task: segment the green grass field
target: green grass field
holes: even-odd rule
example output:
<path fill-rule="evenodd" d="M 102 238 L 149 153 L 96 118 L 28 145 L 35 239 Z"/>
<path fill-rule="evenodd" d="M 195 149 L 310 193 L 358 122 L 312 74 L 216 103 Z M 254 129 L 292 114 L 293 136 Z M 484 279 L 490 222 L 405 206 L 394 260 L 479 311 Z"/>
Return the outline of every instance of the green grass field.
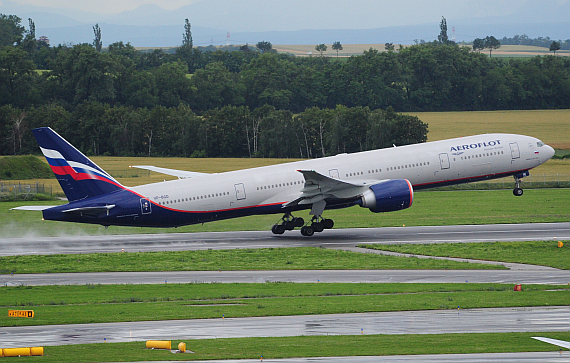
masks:
<path fill-rule="evenodd" d="M 453 243 L 431 244 L 404 244 L 382 245 L 364 245 L 361 247 L 418 255 L 448 257 L 454 257 L 526 264 L 548 266 L 560 269 L 570 269 L 570 246 L 566 246 L 559 248 L 556 240 L 550 241 L 536 241 L 502 242 L 472 243 L 467 244 Z"/>
<path fill-rule="evenodd" d="M 95 253 L 89 254 L 39 255 L 0 256 L 0 273 L 39 273 L 106 272 L 165 271 L 265 270 L 356 269 L 500 269 L 500 266 L 430 259 L 419 259 L 359 253 L 310 247 L 298 248 L 240 249 L 223 250 L 181 251 Z"/>
<path fill-rule="evenodd" d="M 245 284 L 198 284 L 134 285 L 41 286 L 0 287 L 0 310 L 17 309 L 34 309 L 34 319 L 17 319 L 9 317 L 7 313 L 0 314 L 0 326 L 17 326 L 98 323 L 187 319 L 200 319 L 242 317 L 277 316 L 425 310 L 461 309 L 504 307 L 559 306 L 566 305 L 570 298 L 570 286 L 525 285 L 520 293 L 513 291 L 512 285 L 490 284 L 310 284 L 282 283 Z"/>

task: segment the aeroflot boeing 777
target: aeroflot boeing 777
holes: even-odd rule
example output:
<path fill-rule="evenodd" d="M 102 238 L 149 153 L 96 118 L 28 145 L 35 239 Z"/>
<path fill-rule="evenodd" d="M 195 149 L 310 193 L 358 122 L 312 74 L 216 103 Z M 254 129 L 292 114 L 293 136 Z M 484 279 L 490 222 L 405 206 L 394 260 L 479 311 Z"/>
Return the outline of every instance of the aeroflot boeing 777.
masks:
<path fill-rule="evenodd" d="M 35 208 L 42 210 L 44 219 L 49 220 L 127 226 L 173 227 L 252 215 L 269 214 L 284 214 L 280 221 L 271 230 L 277 235 L 300 226 L 302 235 L 309 236 L 333 227 L 333 220 L 323 218 L 323 212 L 327 209 L 343 208 L 358 205 L 376 213 L 401 210 L 412 206 L 414 190 L 513 176 L 515 180 L 514 196 L 521 196 L 520 179 L 529 175 L 529 170 L 549 160 L 554 154 L 554 149 L 533 137 L 509 134 L 487 134 L 335 156 L 243 170 L 212 174 L 190 172 L 147 166 L 138 167 L 176 176 L 180 179 L 133 187 L 125 187 L 99 167 L 50 128 L 39 128 L 32 130 L 42 151 L 69 200 L 68 204 L 52 207 Z M 311 221 L 293 217 L 292 212 L 310 208 Z M 28 210 L 35 207 L 19 207 Z"/>

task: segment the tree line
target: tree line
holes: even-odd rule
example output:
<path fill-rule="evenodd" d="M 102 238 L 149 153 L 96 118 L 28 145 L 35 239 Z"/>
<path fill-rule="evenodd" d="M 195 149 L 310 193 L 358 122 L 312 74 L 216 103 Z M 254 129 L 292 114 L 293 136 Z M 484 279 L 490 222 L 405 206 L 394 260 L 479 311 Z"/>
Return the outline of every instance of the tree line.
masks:
<path fill-rule="evenodd" d="M 561 50 L 570 50 L 570 39 L 562 40 L 556 40 L 549 37 L 544 37 L 530 38 L 528 35 L 525 34 L 521 35 L 516 35 L 511 38 L 504 37 L 500 40 L 501 44 L 508 45 L 522 45 L 535 46 L 549 48 L 552 44 L 554 42 L 559 44 Z"/>
<path fill-rule="evenodd" d="M 37 145 L 30 131 L 34 127 L 50 126 L 71 143 L 88 155 L 212 157 L 314 158 L 352 152 L 423 142 L 427 140 L 428 126 L 414 116 L 398 114 L 390 107 L 385 110 L 372 110 L 367 107 L 348 107 L 340 105 L 333 109 L 323 109 L 313 107 L 294 115 L 290 110 L 279 110 L 267 104 L 252 110 L 245 106 L 225 106 L 206 111 L 200 117 L 188 106 L 182 103 L 175 107 L 134 108 L 129 106 L 114 106 L 96 101 L 84 101 L 71 112 L 60 105 L 51 104 L 34 107 L 24 111 L 10 106 L 0 106 L 0 125 L 7 120 L 13 120 L 12 127 L 0 127 L 0 154 L 8 155 L 37 153 Z"/>
<path fill-rule="evenodd" d="M 182 45 L 170 54 L 159 49 L 148 52 L 137 51 L 130 43 L 115 42 L 106 49 L 100 47 L 103 31 L 96 25 L 94 44 L 62 45 L 53 46 L 36 41 L 33 20 L 26 32 L 17 16 L 0 15 L 0 145 L 0 154 L 27 152 L 30 127 L 52 125 L 71 141 L 94 154 L 131 155 L 180 155 L 313 157 L 331 154 L 336 150 L 350 152 L 390 144 L 376 139 L 370 133 L 372 119 L 389 114 L 391 120 L 407 117 L 393 112 L 474 110 L 570 108 L 570 58 L 549 56 L 526 59 L 497 59 L 454 44 L 446 38 L 444 18 L 439 41 L 383 52 L 373 49 L 349 58 L 299 57 L 274 52 L 269 42 L 260 42 L 257 47 L 242 46 L 232 51 L 206 51 L 193 47 L 190 24 L 186 22 Z M 345 135 L 333 136 L 333 121 L 327 121 L 323 127 L 304 129 L 303 120 L 315 113 L 337 114 L 340 110 L 351 110 L 364 118 L 338 130 L 360 130 L 358 142 L 347 143 L 342 147 L 332 141 L 334 137 L 349 140 Z M 253 127 L 252 120 L 260 111 L 271 109 L 264 122 L 266 129 Z M 235 122 L 234 131 L 217 116 L 225 113 Z M 404 135 L 395 137 L 387 133 L 386 139 L 417 141 Z M 274 140 L 279 135 L 288 135 L 287 144 L 281 144 Z M 220 134 L 220 130 L 246 136 L 235 141 L 231 134 Z M 267 139 L 263 134 L 274 127 L 276 131 Z M 225 152 L 216 152 L 213 147 L 218 141 L 221 149 Z M 159 123 L 160 127 L 146 127 L 147 123 Z"/>

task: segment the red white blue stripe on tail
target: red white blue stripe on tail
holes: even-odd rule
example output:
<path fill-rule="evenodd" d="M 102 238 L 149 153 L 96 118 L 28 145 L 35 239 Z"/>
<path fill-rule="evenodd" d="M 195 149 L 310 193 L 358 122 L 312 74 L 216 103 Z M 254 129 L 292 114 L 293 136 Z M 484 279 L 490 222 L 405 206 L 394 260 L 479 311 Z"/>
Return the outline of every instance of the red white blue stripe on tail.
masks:
<path fill-rule="evenodd" d="M 32 130 L 33 133 L 47 161 L 59 182 L 68 200 L 72 201 L 89 198 L 113 192 L 124 188 L 120 183 L 98 166 L 49 127 L 45 127 Z"/>

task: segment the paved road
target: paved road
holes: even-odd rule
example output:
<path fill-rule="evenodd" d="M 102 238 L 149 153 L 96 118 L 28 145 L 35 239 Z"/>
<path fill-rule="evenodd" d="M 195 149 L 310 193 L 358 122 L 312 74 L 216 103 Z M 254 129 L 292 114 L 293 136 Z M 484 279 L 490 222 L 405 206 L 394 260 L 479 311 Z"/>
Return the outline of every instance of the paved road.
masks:
<path fill-rule="evenodd" d="M 360 243 L 429 243 L 546 240 L 570 240 L 570 223 L 539 223 L 531 224 L 473 225 L 413 227 L 399 227 L 327 230 L 310 238 L 301 236 L 299 231 L 288 232 L 280 236 L 273 235 L 268 231 L 151 234 L 123 235 L 40 237 L 0 238 L 0 255 L 7 255 L 108 252 L 117 252 L 123 250 L 132 252 L 145 251 L 194 250 L 217 249 L 256 248 L 313 246 L 324 247 L 353 247 Z"/>
<path fill-rule="evenodd" d="M 262 359 L 266 363 L 309 363 L 313 362 L 322 363 L 376 363 L 380 362 L 385 363 L 487 363 L 568 363 L 570 359 L 568 352 L 529 352 L 527 353 L 500 353 L 478 354 L 457 354 L 435 355 L 413 355 L 391 356 L 384 356 L 330 357 L 299 358 L 285 359 Z M 245 360 L 218 360 L 206 361 L 209 363 L 259 363 L 261 359 L 249 359 Z M 166 362 L 153 362 L 156 363 L 168 363 Z M 198 361 L 202 363 L 205 361 Z"/>
<path fill-rule="evenodd" d="M 249 283 L 282 282 L 313 283 L 317 282 L 330 283 L 461 283 L 469 282 L 474 283 L 544 284 L 563 285 L 570 283 L 570 270 L 547 270 L 530 271 L 518 270 L 327 270 L 229 271 L 190 271 L 168 272 L 116 272 L 94 273 L 26 274 L 0 275 L 0 285 L 12 286 L 25 285 L 31 286 L 56 285 L 107 284 L 150 284 L 203 282 L 204 283 Z"/>
<path fill-rule="evenodd" d="M 0 329 L 0 340 L 6 347 L 19 346 L 25 341 L 27 346 L 41 346 L 90 343 L 113 342 L 127 342 L 131 341 L 203 339 L 243 337 L 273 337 L 313 335 L 408 334 L 479 333 L 490 332 L 555 332 L 568 331 L 570 324 L 570 307 L 473 309 L 467 310 L 416 311 L 373 313 L 289 316 L 242 318 L 131 322 L 120 323 L 11 327 Z"/>

